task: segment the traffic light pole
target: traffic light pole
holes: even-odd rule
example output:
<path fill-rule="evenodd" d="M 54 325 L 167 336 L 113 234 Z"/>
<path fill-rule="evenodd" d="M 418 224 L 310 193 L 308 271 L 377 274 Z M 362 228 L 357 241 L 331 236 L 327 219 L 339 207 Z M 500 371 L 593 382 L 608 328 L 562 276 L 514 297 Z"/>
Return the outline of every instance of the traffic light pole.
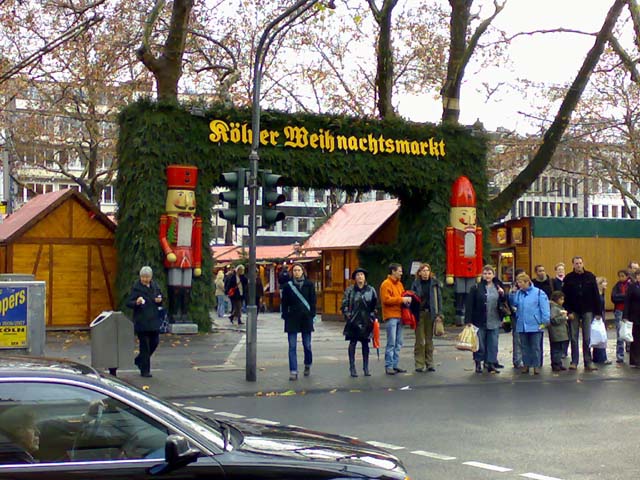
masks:
<path fill-rule="evenodd" d="M 299 0 L 268 24 L 261 36 L 254 57 L 252 112 L 252 144 L 249 159 L 250 164 L 249 185 L 249 207 L 250 211 L 249 220 L 249 264 L 248 268 L 249 298 L 247 302 L 246 357 L 246 381 L 257 381 L 257 316 L 256 293 L 256 243 L 257 215 L 258 171 L 259 157 L 258 153 L 260 133 L 260 89 L 265 57 L 271 44 L 278 34 L 285 30 L 297 19 L 306 12 L 320 0 Z M 335 8 L 331 0 L 329 8 Z"/>

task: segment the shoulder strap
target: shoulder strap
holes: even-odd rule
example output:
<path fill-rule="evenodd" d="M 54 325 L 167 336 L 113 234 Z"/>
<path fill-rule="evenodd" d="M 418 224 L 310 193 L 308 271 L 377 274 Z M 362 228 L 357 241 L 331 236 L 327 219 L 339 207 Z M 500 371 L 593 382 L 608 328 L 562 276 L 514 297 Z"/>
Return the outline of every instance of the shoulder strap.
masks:
<path fill-rule="evenodd" d="M 308 302 L 307 301 L 295 285 L 290 281 L 288 283 L 291 289 L 296 295 L 300 301 L 306 308 L 311 313 L 311 309 Z"/>

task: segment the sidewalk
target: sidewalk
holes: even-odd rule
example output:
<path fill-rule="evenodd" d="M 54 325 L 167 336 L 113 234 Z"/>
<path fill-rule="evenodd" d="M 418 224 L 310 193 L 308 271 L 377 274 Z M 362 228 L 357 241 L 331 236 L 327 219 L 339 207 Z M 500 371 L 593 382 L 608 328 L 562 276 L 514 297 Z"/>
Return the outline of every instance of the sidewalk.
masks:
<path fill-rule="evenodd" d="M 553 373 L 550 368 L 548 339 L 545 338 L 545 358 L 541 376 L 526 376 L 511 368 L 511 334 L 500 334 L 499 361 L 506 366 L 499 375 L 475 374 L 471 353 L 456 350 L 454 345 L 459 328 L 448 326 L 446 336 L 434 338 L 436 372 L 414 373 L 413 355 L 414 335 L 412 330 L 404 328 L 404 346 L 401 353 L 401 367 L 406 368 L 409 373 L 390 376 L 384 375 L 384 353 L 385 333 L 382 327 L 380 359 L 375 349 L 371 349 L 371 377 L 363 377 L 360 346 L 356 354 L 359 378 L 351 378 L 348 372 L 347 343 L 342 335 L 343 323 L 317 321 L 312 343 L 314 359 L 310 377 L 300 375 L 298 381 L 288 381 L 287 343 L 282 321 L 277 313 L 259 314 L 257 353 L 257 382 L 248 382 L 245 378 L 245 340 L 244 329 L 228 323 L 227 319 L 218 319 L 211 333 L 194 335 L 161 335 L 161 343 L 152 359 L 153 378 L 142 378 L 135 367 L 117 370 L 119 378 L 161 397 L 173 399 L 192 397 L 289 395 L 338 390 L 364 390 L 409 389 L 472 385 L 487 382 L 497 383 L 606 380 L 636 377 L 637 371 L 614 363 L 592 373 L 584 372 L 581 366 L 577 372 Z M 77 332 L 48 332 L 44 355 L 65 358 L 87 364 L 91 363 L 91 349 L 89 331 Z M 615 360 L 615 330 L 609 330 L 608 359 Z M 299 363 L 303 363 L 301 341 L 298 350 Z"/>

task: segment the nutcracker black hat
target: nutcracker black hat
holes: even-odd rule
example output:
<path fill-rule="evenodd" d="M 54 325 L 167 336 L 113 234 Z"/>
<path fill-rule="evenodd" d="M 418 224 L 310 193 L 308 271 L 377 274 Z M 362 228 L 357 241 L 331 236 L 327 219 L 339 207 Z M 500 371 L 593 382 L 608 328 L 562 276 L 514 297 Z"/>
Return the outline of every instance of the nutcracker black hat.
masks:
<path fill-rule="evenodd" d="M 367 277 L 368 273 L 368 271 L 363 268 L 359 267 L 353 271 L 351 277 L 354 281 L 357 273 L 361 272 L 365 275 L 365 279 Z"/>

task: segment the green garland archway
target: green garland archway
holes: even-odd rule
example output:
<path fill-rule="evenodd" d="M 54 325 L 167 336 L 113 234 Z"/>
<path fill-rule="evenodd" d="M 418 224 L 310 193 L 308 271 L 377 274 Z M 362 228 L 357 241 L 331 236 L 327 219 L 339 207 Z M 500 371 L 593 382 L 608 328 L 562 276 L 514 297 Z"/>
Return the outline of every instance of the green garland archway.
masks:
<path fill-rule="evenodd" d="M 387 191 L 401 199 L 399 238 L 394 245 L 366 247 L 361 253 L 362 265 L 369 269 L 371 284 L 381 281 L 391 260 L 407 265 L 413 260 L 427 260 L 443 279 L 445 259 L 444 230 L 449 220 L 449 199 L 452 182 L 460 175 L 467 175 L 474 184 L 478 199 L 479 224 L 486 225 L 483 211 L 487 201 L 485 160 L 486 139 L 461 126 L 412 123 L 397 119 L 383 121 L 331 115 L 291 114 L 264 110 L 261 117 L 261 131 L 280 132 L 264 136 L 269 145 L 260 147 L 260 167 L 285 175 L 291 185 L 307 188 L 339 188 L 349 191 L 374 189 Z M 249 144 L 242 142 L 242 124 L 250 125 L 251 112 L 247 110 L 231 110 L 216 106 L 197 116 L 191 114 L 187 107 L 140 101 L 124 109 L 119 118 L 120 133 L 118 145 L 119 170 L 116 185 L 116 198 L 118 204 L 116 242 L 118 257 L 117 289 L 121 305 L 141 265 L 151 265 L 161 286 L 166 284 L 158 235 L 158 223 L 165 206 L 165 166 L 175 163 L 196 165 L 199 170 L 197 196 L 198 214 L 203 217 L 204 246 L 210 243 L 212 198 L 210 191 L 218 184 L 220 173 L 238 167 L 248 167 Z M 214 303 L 211 256 L 203 250 L 203 276 L 194 282 L 190 312 L 203 331 L 209 328 L 209 311 Z M 308 133 L 306 148 L 285 146 L 287 127 L 304 127 Z M 217 129 L 233 124 L 234 130 Z M 396 153 L 397 148 L 409 153 Z M 289 129 L 288 134 L 301 132 Z M 334 142 L 331 153 L 331 137 Z"/>

